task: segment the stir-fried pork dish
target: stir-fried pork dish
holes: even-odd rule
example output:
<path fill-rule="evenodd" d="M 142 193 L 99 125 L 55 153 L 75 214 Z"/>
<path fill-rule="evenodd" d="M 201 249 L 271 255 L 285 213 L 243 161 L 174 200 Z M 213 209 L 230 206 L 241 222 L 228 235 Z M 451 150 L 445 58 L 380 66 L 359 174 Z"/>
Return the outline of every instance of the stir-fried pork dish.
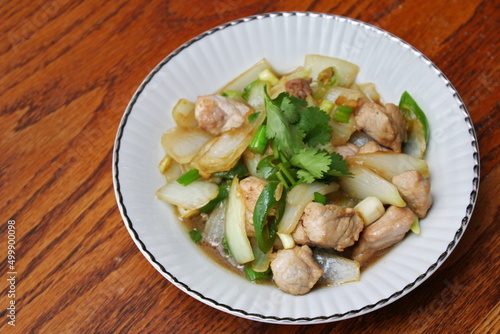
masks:
<path fill-rule="evenodd" d="M 272 282 L 285 293 L 302 296 L 317 286 L 346 284 L 360 280 L 360 271 L 405 238 L 408 232 L 420 234 L 420 219 L 425 218 L 432 204 L 429 169 L 424 157 L 429 135 L 429 126 L 424 113 L 408 92 L 403 92 L 398 105 L 383 102 L 374 84 L 356 82 L 359 66 L 340 59 L 317 55 L 307 55 L 303 65 L 286 74 L 278 74 L 266 60 L 262 60 L 215 93 L 196 97 L 195 101 L 180 99 L 171 113 L 177 125 L 165 132 L 161 141 L 166 153 L 159 165 L 167 183 L 156 192 L 158 198 L 175 206 L 179 218 L 193 241 L 216 257 L 218 262 L 254 281 Z"/>

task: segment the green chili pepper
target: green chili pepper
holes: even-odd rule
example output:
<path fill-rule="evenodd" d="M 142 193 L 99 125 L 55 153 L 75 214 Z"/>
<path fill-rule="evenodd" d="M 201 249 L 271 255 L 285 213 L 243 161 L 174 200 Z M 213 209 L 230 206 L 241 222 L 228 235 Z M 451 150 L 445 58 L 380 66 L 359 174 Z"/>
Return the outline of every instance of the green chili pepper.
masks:
<path fill-rule="evenodd" d="M 258 272 L 254 271 L 251 267 L 245 267 L 245 272 L 247 279 L 251 281 L 268 279 L 272 277 L 272 273 L 270 268 L 264 272 Z"/>
<path fill-rule="evenodd" d="M 231 180 L 236 176 L 240 179 L 242 179 L 248 176 L 249 174 L 248 170 L 242 161 L 238 161 L 234 167 L 233 167 L 228 171 L 215 172 L 211 174 L 211 177 L 228 179 Z"/>
<path fill-rule="evenodd" d="M 284 212 L 286 201 L 286 193 L 282 194 L 279 200 L 276 199 L 276 190 L 279 184 L 277 181 L 271 181 L 263 189 L 256 203 L 253 214 L 253 220 L 256 237 L 259 248 L 263 253 L 267 253 L 271 248 L 275 240 L 279 222 L 280 222 Z M 268 218 L 269 214 L 273 208 L 275 211 L 275 216 Z"/>
<path fill-rule="evenodd" d="M 424 112 L 410 94 L 406 90 L 402 95 L 399 104 L 399 108 L 405 116 L 407 120 L 414 118 L 416 118 L 423 128 L 424 138 L 427 143 L 429 139 L 429 126 L 427 118 Z"/>
<path fill-rule="evenodd" d="M 217 205 L 228 197 L 230 186 L 230 182 L 224 181 L 219 186 L 219 191 L 217 196 L 198 210 L 201 212 L 204 213 L 209 213 L 213 211 Z"/>

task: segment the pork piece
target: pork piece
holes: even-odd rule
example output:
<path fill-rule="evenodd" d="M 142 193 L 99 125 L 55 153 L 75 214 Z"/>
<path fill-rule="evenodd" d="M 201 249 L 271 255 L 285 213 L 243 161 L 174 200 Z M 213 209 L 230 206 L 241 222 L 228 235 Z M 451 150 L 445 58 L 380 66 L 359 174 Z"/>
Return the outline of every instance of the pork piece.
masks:
<path fill-rule="evenodd" d="M 358 153 L 372 153 L 382 151 L 387 151 L 387 149 L 382 148 L 377 142 L 373 141 L 368 141 L 367 143 L 360 147 Z"/>
<path fill-rule="evenodd" d="M 312 90 L 310 86 L 311 80 L 311 79 L 307 80 L 302 78 L 297 78 L 287 81 L 285 84 L 285 90 L 292 95 L 302 99 L 306 99 L 308 95 L 312 95 Z"/>
<path fill-rule="evenodd" d="M 343 158 L 354 155 L 354 154 L 358 153 L 359 147 L 351 143 L 346 143 L 345 145 L 335 146 L 335 151 L 343 156 Z"/>
<path fill-rule="evenodd" d="M 324 205 L 320 203 L 312 202 L 307 205 L 296 229 L 292 235 L 297 244 L 304 244 L 312 246 L 317 246 L 325 248 L 334 248 L 335 250 L 342 251 L 356 242 L 364 226 L 363 220 L 358 215 L 354 209 L 341 207 L 334 205 Z"/>
<path fill-rule="evenodd" d="M 397 175 L 392 178 L 392 183 L 396 186 L 404 200 L 419 218 L 424 218 L 426 215 L 433 202 L 430 191 L 431 185 L 429 181 L 419 172 L 414 170 L 410 170 Z"/>
<path fill-rule="evenodd" d="M 238 101 L 219 95 L 211 95 L 199 96 L 196 101 L 195 106 L 195 116 L 201 129 L 214 135 L 218 135 L 228 130 L 242 126 L 247 119 L 247 116 L 252 112 L 252 108 Z"/>
<path fill-rule="evenodd" d="M 380 144 L 390 148 L 397 153 L 401 153 L 401 144 L 406 138 L 406 121 L 402 113 L 396 105 L 390 103 L 383 106 L 374 102 L 359 98 L 357 107 L 354 113 L 357 126 L 361 130 L 377 141 Z"/>
<path fill-rule="evenodd" d="M 414 220 L 414 213 L 408 208 L 402 208 L 394 206 L 390 206 L 382 217 L 364 229 L 358 241 L 354 247 L 352 255 L 353 255 L 353 259 L 365 265 L 375 253 L 391 246 L 401 241 L 410 228 Z"/>
<path fill-rule="evenodd" d="M 309 292 L 323 274 L 321 267 L 313 260 L 312 251 L 308 246 L 296 246 L 292 249 L 285 249 L 273 254 L 273 258 L 270 264 L 273 274 L 273 278 L 278 288 L 287 293 L 294 295 L 303 295 Z"/>
<path fill-rule="evenodd" d="M 255 236 L 255 231 L 253 223 L 253 213 L 255 205 L 264 187 L 268 182 L 264 180 L 254 176 L 250 176 L 240 181 L 240 188 L 245 198 L 245 203 L 246 207 L 245 214 L 245 226 L 247 235 L 251 236 Z"/>

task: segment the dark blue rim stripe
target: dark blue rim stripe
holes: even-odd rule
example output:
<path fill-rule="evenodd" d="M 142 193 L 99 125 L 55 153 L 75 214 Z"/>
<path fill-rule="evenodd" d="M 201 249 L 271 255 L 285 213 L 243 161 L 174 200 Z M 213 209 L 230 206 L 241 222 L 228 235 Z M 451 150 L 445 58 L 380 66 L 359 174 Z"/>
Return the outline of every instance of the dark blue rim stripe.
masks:
<path fill-rule="evenodd" d="M 223 24 L 207 31 L 190 40 L 175 50 L 157 65 L 153 71 L 147 76 L 134 95 L 125 112 L 118 129 L 113 154 L 113 179 L 118 206 L 125 222 L 135 241 L 139 244 L 142 251 L 170 280 L 191 294 L 195 295 L 205 303 L 222 309 L 232 314 L 248 317 L 252 317 L 262 321 L 292 322 L 322 322 L 354 317 L 362 312 L 374 310 L 401 297 L 417 286 L 428 276 L 438 268 L 456 246 L 469 222 L 476 201 L 479 184 L 479 174 L 480 168 L 478 144 L 474 128 L 468 111 L 456 90 L 445 75 L 428 58 L 415 48 L 394 35 L 377 27 L 358 20 L 329 14 L 309 12 L 278 12 L 250 16 Z M 271 316 L 255 313 L 250 313 L 240 309 L 235 309 L 228 305 L 220 303 L 199 293 L 180 281 L 161 264 L 147 248 L 140 238 L 131 220 L 128 216 L 126 207 L 123 202 L 119 178 L 119 168 L 120 146 L 125 126 L 136 102 L 144 89 L 155 75 L 173 58 L 185 49 L 200 40 L 220 30 L 239 24 L 259 19 L 263 19 L 280 16 L 301 16 L 320 17 L 330 19 L 346 21 L 347 23 L 359 25 L 366 29 L 390 36 L 401 44 L 408 47 L 436 71 L 452 92 L 462 110 L 465 121 L 469 128 L 469 133 L 471 137 L 471 144 L 474 150 L 473 157 L 475 163 L 473 168 L 474 176 L 472 182 L 472 190 L 470 194 L 470 202 L 466 210 L 461 226 L 456 232 L 454 238 L 448 245 L 446 249 L 432 265 L 428 268 L 426 272 L 418 276 L 414 281 L 392 295 L 377 302 L 356 310 L 352 310 L 341 314 L 336 314 L 311 318 L 307 317 L 296 318 Z"/>

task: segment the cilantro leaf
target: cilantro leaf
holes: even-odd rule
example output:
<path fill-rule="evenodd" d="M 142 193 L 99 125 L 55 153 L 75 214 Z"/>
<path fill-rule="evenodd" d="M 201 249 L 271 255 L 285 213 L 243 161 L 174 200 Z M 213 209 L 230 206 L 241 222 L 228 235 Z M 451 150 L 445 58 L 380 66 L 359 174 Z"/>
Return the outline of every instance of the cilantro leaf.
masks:
<path fill-rule="evenodd" d="M 301 182 L 308 183 L 313 183 L 315 180 L 314 176 L 312 174 L 305 170 L 302 169 L 297 171 L 297 175 L 299 178 Z"/>
<path fill-rule="evenodd" d="M 320 179 L 330 170 L 331 160 L 330 154 L 324 150 L 314 149 L 302 149 L 296 154 L 291 158 L 290 162 L 297 167 L 301 169 L 297 173 L 298 176 L 302 178 L 306 182 L 312 182 L 316 179 Z M 312 181 L 311 180 L 312 175 Z"/>
<path fill-rule="evenodd" d="M 269 139 L 274 139 L 275 142 L 280 151 L 291 157 L 296 151 L 301 149 L 304 145 L 303 142 L 304 132 L 299 128 L 291 123 L 284 112 L 282 111 L 281 106 L 286 96 L 281 94 L 276 99 L 272 100 L 269 96 L 267 92 L 265 92 L 264 102 L 267 115 L 267 127 L 266 134 Z"/>
<path fill-rule="evenodd" d="M 339 153 L 334 152 L 330 154 L 331 162 L 330 166 L 329 167 L 329 171 L 326 173 L 331 176 L 351 177 L 352 175 L 353 174 L 348 171 L 349 170 L 349 166 L 348 164 Z"/>
<path fill-rule="evenodd" d="M 304 131 L 305 135 L 304 141 L 308 146 L 313 147 L 317 145 L 324 144 L 330 141 L 331 137 L 332 129 L 328 123 L 330 119 L 330 117 L 318 107 L 311 107 L 300 110 L 300 119 L 296 126 L 300 127 Z"/>

